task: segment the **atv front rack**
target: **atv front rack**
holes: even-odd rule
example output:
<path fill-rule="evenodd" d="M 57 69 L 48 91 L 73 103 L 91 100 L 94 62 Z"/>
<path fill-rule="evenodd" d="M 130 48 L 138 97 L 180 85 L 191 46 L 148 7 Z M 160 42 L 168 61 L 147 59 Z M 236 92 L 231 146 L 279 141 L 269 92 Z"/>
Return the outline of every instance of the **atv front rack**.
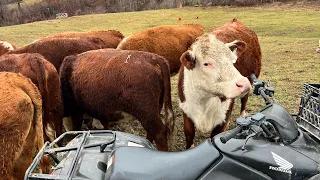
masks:
<path fill-rule="evenodd" d="M 24 178 L 25 180 L 30 179 L 28 180 L 43 179 L 56 179 L 60 180 L 67 179 L 71 179 L 74 173 L 76 165 L 78 162 L 81 152 L 85 149 L 96 147 L 100 147 L 100 153 L 105 152 L 112 151 L 112 149 L 106 149 L 107 146 L 112 144 L 114 146 L 116 139 L 116 134 L 114 131 L 104 130 L 97 130 L 95 131 L 75 131 L 65 132 L 51 143 L 47 142 L 45 143 L 44 147 L 40 150 L 27 170 Z M 41 160 L 45 156 L 50 156 L 57 165 L 61 162 L 57 156 L 57 153 L 65 152 L 69 152 L 71 151 L 76 151 L 71 162 L 69 171 L 66 176 L 60 175 L 47 174 L 35 173 L 35 172 Z M 97 134 L 112 137 L 111 140 L 103 142 L 88 144 L 87 146 L 86 144 L 90 136 Z M 79 138 L 76 145 L 69 144 L 64 147 L 59 147 L 55 148 L 56 144 L 61 141 L 71 135 L 76 137 L 74 138 Z"/>

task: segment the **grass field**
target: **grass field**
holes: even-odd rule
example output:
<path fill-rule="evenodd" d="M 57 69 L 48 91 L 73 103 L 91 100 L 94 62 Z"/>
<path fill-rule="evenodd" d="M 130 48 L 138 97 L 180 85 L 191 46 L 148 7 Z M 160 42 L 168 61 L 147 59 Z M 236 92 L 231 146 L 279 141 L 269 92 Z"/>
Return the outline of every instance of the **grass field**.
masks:
<path fill-rule="evenodd" d="M 260 78 L 266 80 L 270 79 L 276 90 L 275 95 L 279 103 L 286 107 L 291 112 L 297 112 L 299 103 L 300 94 L 303 83 L 315 82 L 320 83 L 320 54 L 314 53 L 320 38 L 320 6 L 304 4 L 288 4 L 284 5 L 274 4 L 260 7 L 244 7 L 240 8 L 226 7 L 198 8 L 189 8 L 123 13 L 92 15 L 72 17 L 66 19 L 54 20 L 0 28 L 0 39 L 6 40 L 19 46 L 25 45 L 41 37 L 60 32 L 69 31 L 82 31 L 114 29 L 118 30 L 127 36 L 143 29 L 160 25 L 164 25 L 190 23 L 198 23 L 202 25 L 207 29 L 221 25 L 235 17 L 257 33 L 261 45 L 263 64 Z M 172 92 L 174 108 L 176 120 L 176 130 L 174 138 L 174 146 L 171 150 L 181 150 L 185 148 L 185 140 L 183 132 L 183 127 L 181 111 L 178 106 L 177 89 L 177 76 L 172 78 Z M 119 130 L 142 135 L 146 135 L 143 129 L 137 121 L 129 123 L 121 123 L 113 126 L 113 130 Z M 255 97 L 251 94 L 247 107 L 247 112 L 253 113 L 260 109 L 263 105 L 263 101 L 259 98 Z M 206 137 L 196 133 L 196 143 L 203 141 Z M 239 111 L 238 102 L 233 114 L 233 119 L 237 118 Z M 199 19 L 194 18 L 199 15 Z M 181 21 L 176 20 L 181 17 Z"/>

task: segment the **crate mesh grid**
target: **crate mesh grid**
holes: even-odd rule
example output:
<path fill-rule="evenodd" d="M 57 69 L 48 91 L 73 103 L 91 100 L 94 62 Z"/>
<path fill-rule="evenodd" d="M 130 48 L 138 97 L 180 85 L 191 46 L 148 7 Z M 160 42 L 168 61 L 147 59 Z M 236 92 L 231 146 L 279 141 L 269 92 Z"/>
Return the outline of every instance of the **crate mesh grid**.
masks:
<path fill-rule="evenodd" d="M 297 117 L 297 121 L 300 126 L 314 135 L 319 139 L 320 139 L 320 84 L 304 84 L 302 92 L 302 95 L 299 108 L 299 112 Z"/>

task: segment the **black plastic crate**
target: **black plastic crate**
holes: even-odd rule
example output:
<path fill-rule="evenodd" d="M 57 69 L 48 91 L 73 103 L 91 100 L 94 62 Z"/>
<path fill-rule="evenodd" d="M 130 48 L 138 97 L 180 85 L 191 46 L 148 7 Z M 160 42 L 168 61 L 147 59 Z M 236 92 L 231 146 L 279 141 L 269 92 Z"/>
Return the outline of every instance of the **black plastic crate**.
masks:
<path fill-rule="evenodd" d="M 299 107 L 299 111 L 297 117 L 297 121 L 298 125 L 313 135 L 320 140 L 320 84 L 304 84 L 302 92 L 302 94 Z"/>

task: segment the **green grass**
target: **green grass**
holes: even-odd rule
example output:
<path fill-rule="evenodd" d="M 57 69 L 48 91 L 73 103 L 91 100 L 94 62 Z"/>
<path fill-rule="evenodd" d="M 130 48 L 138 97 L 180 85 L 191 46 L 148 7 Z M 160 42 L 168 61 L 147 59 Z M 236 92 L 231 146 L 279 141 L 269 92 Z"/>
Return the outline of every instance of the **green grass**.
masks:
<path fill-rule="evenodd" d="M 39 38 L 56 33 L 67 31 L 82 31 L 114 29 L 118 30 L 127 36 L 143 29 L 160 25 L 164 25 L 188 23 L 198 23 L 202 25 L 207 29 L 221 25 L 229 21 L 233 18 L 237 18 L 247 26 L 255 31 L 258 35 L 262 50 L 263 64 L 260 78 L 266 80 L 271 79 L 272 83 L 276 90 L 275 95 L 279 103 L 286 107 L 291 112 L 297 112 L 301 90 L 303 83 L 314 82 L 320 83 L 320 54 L 314 53 L 320 37 L 320 20 L 319 6 L 298 6 L 286 5 L 280 6 L 276 4 L 261 7 L 239 8 L 225 7 L 203 8 L 188 8 L 164 10 L 108 14 L 80 16 L 65 19 L 53 20 L 0 28 L 0 39 L 6 40 L 19 46 L 25 45 Z M 177 75 L 172 80 L 172 91 L 175 114 L 177 121 L 174 150 L 179 150 L 184 149 L 185 144 L 181 111 L 178 107 L 177 88 Z M 247 107 L 248 113 L 253 113 L 260 109 L 263 105 L 263 101 L 259 98 L 255 97 L 251 94 Z M 117 126 L 112 127 L 117 130 L 121 130 L 142 135 L 144 132 L 140 125 L 137 129 L 138 122 L 133 123 L 137 125 Z M 196 138 L 197 143 L 201 142 L 205 137 L 197 133 Z M 234 120 L 239 112 L 239 101 L 233 115 Z M 182 21 L 176 20 L 181 17 Z M 194 18 L 199 15 L 199 19 Z"/>

